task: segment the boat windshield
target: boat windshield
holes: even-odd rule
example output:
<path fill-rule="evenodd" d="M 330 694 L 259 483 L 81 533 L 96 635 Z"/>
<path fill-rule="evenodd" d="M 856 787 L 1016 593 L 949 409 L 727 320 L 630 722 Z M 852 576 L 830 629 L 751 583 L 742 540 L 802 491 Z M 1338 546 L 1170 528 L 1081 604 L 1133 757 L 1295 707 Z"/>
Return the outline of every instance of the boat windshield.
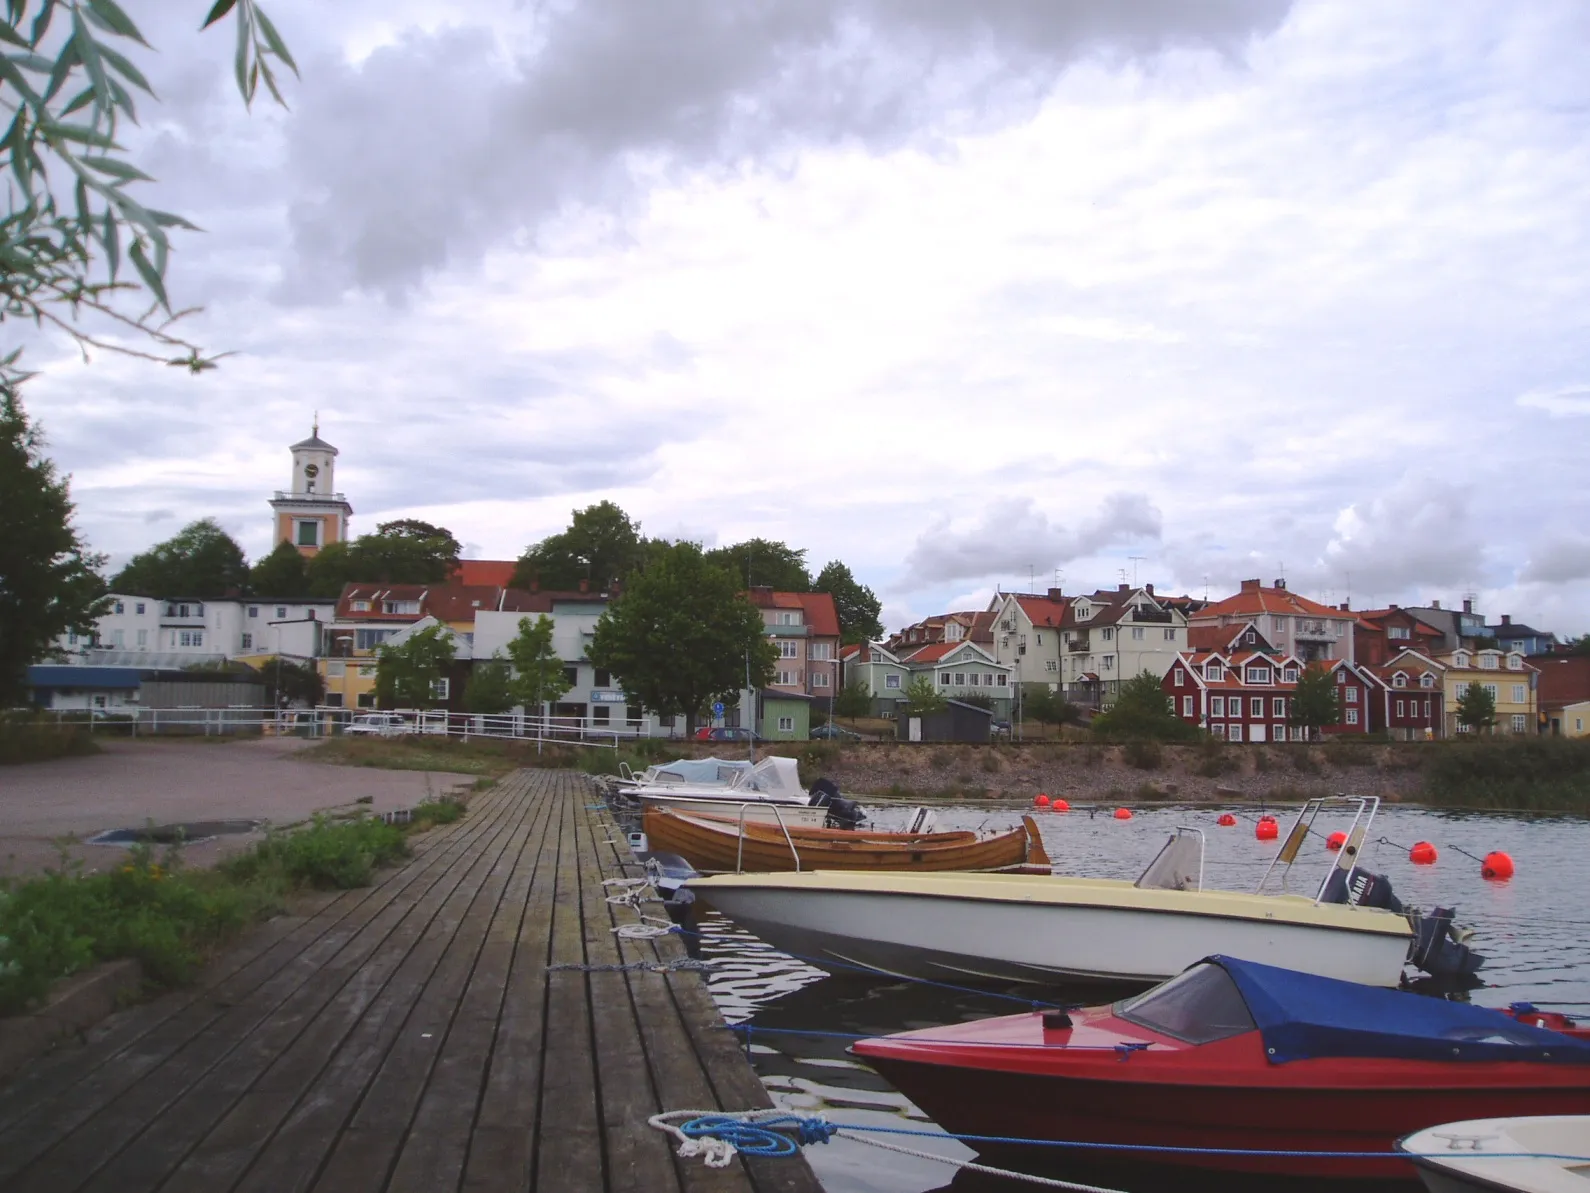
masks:
<path fill-rule="evenodd" d="M 1206 1044 L 1255 1030 L 1256 1025 L 1236 985 L 1220 965 L 1200 963 L 1147 992 L 1116 1004 L 1113 1012 L 1121 1018 L 1191 1044 Z"/>

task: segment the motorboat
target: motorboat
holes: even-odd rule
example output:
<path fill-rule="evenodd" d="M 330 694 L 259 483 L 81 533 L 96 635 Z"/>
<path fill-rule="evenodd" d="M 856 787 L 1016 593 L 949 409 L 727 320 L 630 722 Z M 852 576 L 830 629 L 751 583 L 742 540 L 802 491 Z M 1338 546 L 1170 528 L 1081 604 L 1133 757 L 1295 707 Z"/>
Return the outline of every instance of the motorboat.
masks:
<path fill-rule="evenodd" d="M 1326 797 L 1304 806 L 1256 892 L 1207 889 L 1203 885 L 1203 835 L 1198 829 L 1180 828 L 1136 882 L 1032 874 L 904 873 L 877 871 L 807 871 L 771 874 L 726 874 L 690 880 L 689 885 L 709 904 L 774 947 L 808 958 L 900 976 L 944 980 L 1060 984 L 1086 979 L 1152 985 L 1211 953 L 1251 957 L 1290 969 L 1377 986 L 1397 986 L 1411 949 L 1428 966 L 1455 949 L 1469 962 L 1468 947 L 1439 934 L 1450 929 L 1450 911 L 1422 919 L 1417 931 L 1382 878 L 1357 869 L 1357 857 L 1378 803 L 1373 797 Z M 1348 804 L 1355 815 L 1346 842 L 1311 895 L 1272 890 L 1274 872 L 1288 872 L 1322 804 Z"/>
<path fill-rule="evenodd" d="M 983 836 L 971 831 L 934 832 L 930 831 L 883 832 L 874 830 L 813 828 L 735 818 L 700 815 L 662 806 L 648 806 L 642 825 L 651 848 L 681 855 L 702 872 L 765 872 L 825 869 L 908 871 L 978 871 L 1029 864 L 1048 865 L 1037 825 L 1027 816 L 1014 830 Z M 922 808 L 916 818 L 920 822 L 932 814 Z"/>
<path fill-rule="evenodd" d="M 1501 1190 L 1510 1193 L 1580 1193 L 1590 1187 L 1590 1115 L 1558 1115 L 1480 1119 L 1441 1124 L 1418 1131 L 1398 1141 L 1398 1148 L 1409 1157 L 1430 1193 L 1478 1193 Z"/>
<path fill-rule="evenodd" d="M 944 1128 L 980 1151 L 1009 1157 L 1020 1168 L 1072 1150 L 1057 1143 L 1109 1149 L 1124 1158 L 1220 1170 L 1334 1177 L 1412 1177 L 1412 1164 L 1393 1147 L 1398 1138 L 1437 1124 L 1487 1115 L 1590 1112 L 1590 1044 L 1474 1005 L 1358 984 L 1216 955 L 1202 960 L 1166 983 L 1120 1002 L 1077 1010 L 1036 1011 L 858 1041 L 851 1049 Z"/>
<path fill-rule="evenodd" d="M 832 781 L 820 780 L 809 793 L 801 784 L 796 759 L 769 755 L 746 769 L 735 772 L 727 783 L 670 782 L 633 785 L 625 793 L 646 808 L 663 807 L 691 813 L 737 818 L 743 815 L 747 820 L 762 823 L 781 823 L 789 827 L 819 828 L 832 823 L 845 824 L 860 823 L 864 815 L 852 801 L 844 800 Z"/>
<path fill-rule="evenodd" d="M 686 785 L 725 788 L 740 774 L 750 769 L 755 764 L 749 760 L 729 760 L 710 756 L 702 759 L 682 758 L 649 766 L 638 772 L 632 772 L 626 763 L 620 761 L 620 776 L 615 783 L 620 790 L 663 785 L 672 786 Z"/>

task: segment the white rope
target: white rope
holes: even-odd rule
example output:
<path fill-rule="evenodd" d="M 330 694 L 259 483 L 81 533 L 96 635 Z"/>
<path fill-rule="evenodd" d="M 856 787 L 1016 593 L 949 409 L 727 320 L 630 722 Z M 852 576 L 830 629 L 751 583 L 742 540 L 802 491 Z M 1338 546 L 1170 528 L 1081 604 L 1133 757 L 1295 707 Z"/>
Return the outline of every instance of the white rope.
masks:
<path fill-rule="evenodd" d="M 606 902 L 611 905 L 632 907 L 638 910 L 641 903 L 662 902 L 661 896 L 654 890 L 652 877 L 635 878 L 614 878 L 603 880 L 602 886 L 622 888 L 619 893 L 606 896 Z"/>
<path fill-rule="evenodd" d="M 1023 1173 L 953 1158 L 888 1142 L 842 1129 L 837 1133 L 843 1138 L 912 1157 L 933 1161 L 984 1174 L 1032 1183 L 1045 1187 L 1069 1190 L 1079 1193 L 1125 1193 L 1117 1189 Z"/>
<path fill-rule="evenodd" d="M 652 1127 L 672 1135 L 678 1142 L 676 1153 L 680 1158 L 687 1159 L 700 1156 L 709 1168 L 725 1168 L 738 1152 L 730 1142 L 706 1137 L 692 1139 L 667 1120 L 675 1116 L 690 1119 L 722 1113 L 714 1110 L 675 1110 L 650 1116 L 647 1123 Z"/>
<path fill-rule="evenodd" d="M 618 926 L 610 930 L 622 939 L 652 939 L 668 935 L 674 930 L 674 925 L 668 920 L 642 914 L 639 923 Z"/>

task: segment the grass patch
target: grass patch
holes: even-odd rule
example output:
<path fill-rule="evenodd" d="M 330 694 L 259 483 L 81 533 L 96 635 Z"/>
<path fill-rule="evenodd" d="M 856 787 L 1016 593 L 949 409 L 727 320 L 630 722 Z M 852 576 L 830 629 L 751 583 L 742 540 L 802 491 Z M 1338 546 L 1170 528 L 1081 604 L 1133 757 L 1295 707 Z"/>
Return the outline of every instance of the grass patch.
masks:
<path fill-rule="evenodd" d="M 301 756 L 324 763 L 385 769 L 452 772 L 497 778 L 525 765 L 552 765 L 536 753 L 534 742 L 496 740 L 487 738 L 458 739 L 416 736 L 390 738 L 370 737 L 336 737 L 306 749 Z"/>
<path fill-rule="evenodd" d="M 1484 737 L 1472 740 L 1461 738 L 1426 746 L 1423 798 L 1433 805 L 1590 813 L 1590 739 Z"/>
<path fill-rule="evenodd" d="M 208 870 L 183 868 L 179 847 L 168 848 L 158 858 L 147 845 L 130 849 L 124 864 L 110 872 L 86 873 L 74 864 L 26 881 L 0 880 L 0 1016 L 24 1011 L 45 997 L 53 983 L 99 962 L 128 957 L 142 962 L 147 980 L 158 988 L 187 982 L 205 958 L 256 922 L 281 909 L 285 896 L 302 889 L 346 889 L 370 884 L 377 868 L 408 856 L 407 833 L 457 821 L 466 809 L 457 799 L 437 799 L 418 804 L 408 825 L 399 827 L 368 816 L 336 821 L 323 816 L 296 830 L 271 832 L 264 841 Z"/>
<path fill-rule="evenodd" d="M 0 765 L 14 765 L 98 753 L 98 747 L 91 736 L 81 725 L 63 724 L 25 713 L 0 714 Z"/>

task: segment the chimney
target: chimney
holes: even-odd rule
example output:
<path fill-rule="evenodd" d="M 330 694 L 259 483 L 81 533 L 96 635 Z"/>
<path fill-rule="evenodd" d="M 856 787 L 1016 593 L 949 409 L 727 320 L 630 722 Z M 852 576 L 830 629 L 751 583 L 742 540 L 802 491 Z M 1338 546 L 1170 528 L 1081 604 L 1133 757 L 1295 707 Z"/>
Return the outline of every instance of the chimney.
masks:
<path fill-rule="evenodd" d="M 1350 612 L 1349 602 L 1343 601 L 1339 606 L 1339 611 L 1346 612 Z"/>
<path fill-rule="evenodd" d="M 1130 586 L 1125 583 L 1120 583 L 1118 586 L 1118 592 L 1122 593 L 1126 593 L 1130 591 Z"/>
<path fill-rule="evenodd" d="M 1507 626 L 1511 625 L 1511 619 L 1510 615 L 1505 614 L 1501 616 L 1501 623 L 1503 626 Z"/>
<path fill-rule="evenodd" d="M 1144 590 L 1147 595 L 1151 597 L 1154 595 L 1154 587 L 1152 583 L 1144 584 Z"/>
<path fill-rule="evenodd" d="M 1398 605 L 1392 602 L 1389 606 L 1389 610 L 1395 611 L 1399 609 Z"/>
<path fill-rule="evenodd" d="M 1257 579 L 1246 579 L 1241 582 L 1241 591 L 1245 593 L 1260 591 L 1260 581 Z"/>
<path fill-rule="evenodd" d="M 1432 601 L 1430 607 L 1435 610 L 1440 610 L 1441 608 L 1440 600 L 1436 599 Z"/>
<path fill-rule="evenodd" d="M 1473 614 L 1473 603 L 1472 599 L 1464 599 L 1462 602 L 1462 612 L 1466 614 Z"/>
<path fill-rule="evenodd" d="M 1058 602 L 1063 599 L 1061 588 L 1052 587 L 1047 589 L 1047 595 L 1049 600 Z"/>
<path fill-rule="evenodd" d="M 1286 583 L 1284 578 L 1276 578 L 1273 583 L 1273 587 L 1278 590 L 1286 590 Z"/>
<path fill-rule="evenodd" d="M 589 579 L 585 578 L 579 579 L 578 590 L 581 594 L 589 592 Z"/>

